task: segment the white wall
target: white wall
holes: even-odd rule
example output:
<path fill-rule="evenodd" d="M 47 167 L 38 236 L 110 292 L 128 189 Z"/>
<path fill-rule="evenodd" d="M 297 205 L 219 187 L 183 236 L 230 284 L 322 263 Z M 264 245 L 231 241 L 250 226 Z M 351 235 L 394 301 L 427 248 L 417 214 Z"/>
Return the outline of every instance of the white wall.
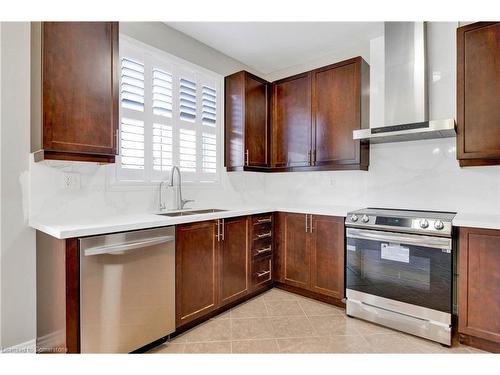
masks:
<path fill-rule="evenodd" d="M 29 89 L 30 60 L 29 41 L 30 36 L 28 23 L 5 23 L 1 23 L 1 74 L 2 78 L 1 87 L 1 142 L 0 151 L 1 173 L 0 178 L 2 198 L 0 219 L 1 231 L 1 287 L 0 291 L 1 307 L 1 339 L 0 346 L 4 348 L 32 340 L 35 336 L 36 324 L 35 319 L 36 299 L 35 276 L 35 240 L 34 231 L 28 227 L 29 175 L 30 110 Z"/>

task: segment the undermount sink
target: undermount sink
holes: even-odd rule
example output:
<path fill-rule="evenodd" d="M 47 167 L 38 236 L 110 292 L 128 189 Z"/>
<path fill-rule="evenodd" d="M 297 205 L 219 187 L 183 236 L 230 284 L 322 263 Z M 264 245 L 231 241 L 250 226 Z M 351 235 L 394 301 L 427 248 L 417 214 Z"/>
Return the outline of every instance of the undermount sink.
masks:
<path fill-rule="evenodd" d="M 211 208 L 211 209 L 190 210 L 186 211 L 169 212 L 156 214 L 159 215 L 173 217 L 183 216 L 200 214 L 213 213 L 227 211 L 227 210 Z"/>

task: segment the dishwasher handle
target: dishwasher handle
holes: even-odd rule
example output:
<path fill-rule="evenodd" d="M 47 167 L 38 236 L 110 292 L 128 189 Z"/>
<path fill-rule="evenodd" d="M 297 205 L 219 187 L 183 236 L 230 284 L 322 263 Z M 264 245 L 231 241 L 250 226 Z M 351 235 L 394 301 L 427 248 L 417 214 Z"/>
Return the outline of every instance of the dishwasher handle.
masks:
<path fill-rule="evenodd" d="M 119 252 L 123 252 L 156 245 L 168 242 L 171 242 L 175 240 L 175 236 L 171 235 L 166 236 L 162 236 L 144 240 L 111 245 L 94 247 L 90 248 L 84 250 L 84 256 L 91 256 L 96 255 L 111 254 Z"/>

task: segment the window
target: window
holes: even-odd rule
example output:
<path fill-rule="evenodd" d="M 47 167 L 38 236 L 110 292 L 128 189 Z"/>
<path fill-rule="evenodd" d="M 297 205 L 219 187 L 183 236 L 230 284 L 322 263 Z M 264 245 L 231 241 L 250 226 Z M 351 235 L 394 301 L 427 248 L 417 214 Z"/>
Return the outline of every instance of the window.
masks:
<path fill-rule="evenodd" d="M 127 37 L 120 36 L 120 120 L 119 145 L 120 155 L 117 159 L 116 168 L 116 180 L 143 183 L 157 182 L 168 177 L 173 166 L 178 166 L 183 174 L 183 181 L 198 183 L 215 182 L 219 180 L 221 105 L 221 76 L 195 65 Z"/>

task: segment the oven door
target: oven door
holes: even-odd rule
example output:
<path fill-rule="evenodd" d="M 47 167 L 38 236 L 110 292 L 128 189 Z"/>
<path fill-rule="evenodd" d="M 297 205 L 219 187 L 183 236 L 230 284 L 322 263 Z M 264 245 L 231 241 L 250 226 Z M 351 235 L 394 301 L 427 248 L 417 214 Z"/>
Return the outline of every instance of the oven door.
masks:
<path fill-rule="evenodd" d="M 450 238 L 435 237 L 351 228 L 347 228 L 346 260 L 346 288 L 357 291 L 385 298 L 444 312 L 451 313 L 452 295 L 452 242 Z"/>

